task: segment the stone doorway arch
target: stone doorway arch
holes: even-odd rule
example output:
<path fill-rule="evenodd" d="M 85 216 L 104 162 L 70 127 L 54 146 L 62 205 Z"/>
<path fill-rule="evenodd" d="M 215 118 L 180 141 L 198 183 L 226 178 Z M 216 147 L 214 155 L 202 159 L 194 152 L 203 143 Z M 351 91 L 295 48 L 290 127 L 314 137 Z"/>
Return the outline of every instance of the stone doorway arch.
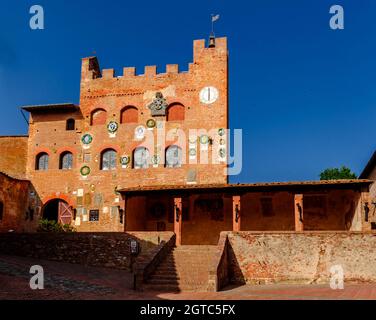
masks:
<path fill-rule="evenodd" d="M 72 222 L 73 214 L 73 210 L 71 206 L 64 200 L 59 198 L 54 198 L 56 199 L 52 199 L 45 203 L 42 209 L 42 213 L 43 219 L 45 219 L 58 222 L 62 224 L 69 224 Z"/>

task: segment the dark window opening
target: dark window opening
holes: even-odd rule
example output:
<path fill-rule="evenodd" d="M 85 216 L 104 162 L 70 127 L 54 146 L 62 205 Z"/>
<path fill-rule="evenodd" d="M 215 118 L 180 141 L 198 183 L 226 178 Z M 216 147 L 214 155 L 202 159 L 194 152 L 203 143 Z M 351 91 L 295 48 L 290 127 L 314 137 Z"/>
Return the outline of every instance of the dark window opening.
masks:
<path fill-rule="evenodd" d="M 139 147 L 135 149 L 133 155 L 133 167 L 136 169 L 147 169 L 149 166 L 150 156 L 149 151 L 147 148 L 143 147 Z"/>
<path fill-rule="evenodd" d="M 68 119 L 66 122 L 66 130 L 68 131 L 75 130 L 75 120 L 73 119 Z"/>
<path fill-rule="evenodd" d="M 99 210 L 90 210 L 89 213 L 89 221 L 94 222 L 100 221 L 99 220 Z"/>
<path fill-rule="evenodd" d="M 65 152 L 60 155 L 59 168 L 59 169 L 68 170 L 72 169 L 73 163 L 73 157 L 72 153 L 68 152 Z"/>
<path fill-rule="evenodd" d="M 371 225 L 371 230 L 376 230 L 376 222 L 372 222 Z"/>
<path fill-rule="evenodd" d="M 179 146 L 173 145 L 166 149 L 166 167 L 169 168 L 180 168 L 182 165 L 182 159 L 183 155 L 182 154 L 182 150 Z"/>
<path fill-rule="evenodd" d="M 108 149 L 102 152 L 101 161 L 101 170 L 111 170 L 116 169 L 116 165 L 117 161 L 116 162 L 117 157 L 117 153 L 115 150 L 111 149 Z"/>
<path fill-rule="evenodd" d="M 48 165 L 49 157 L 47 153 L 41 153 L 37 155 L 36 160 L 36 170 L 48 170 Z"/>

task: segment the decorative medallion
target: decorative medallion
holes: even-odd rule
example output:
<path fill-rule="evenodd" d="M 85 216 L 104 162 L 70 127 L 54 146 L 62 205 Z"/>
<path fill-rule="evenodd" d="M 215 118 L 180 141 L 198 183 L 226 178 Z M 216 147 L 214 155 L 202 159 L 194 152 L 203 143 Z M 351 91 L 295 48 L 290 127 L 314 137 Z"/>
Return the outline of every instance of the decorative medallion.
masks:
<path fill-rule="evenodd" d="M 130 162 L 130 156 L 126 155 L 121 157 L 120 156 L 120 161 L 121 165 L 125 166 L 129 164 Z"/>
<path fill-rule="evenodd" d="M 86 134 L 82 136 L 81 140 L 83 144 L 87 145 L 91 144 L 91 143 L 93 139 L 91 135 L 90 134 Z"/>
<path fill-rule="evenodd" d="M 209 138 L 207 135 L 202 135 L 200 138 L 200 143 L 206 145 L 204 144 L 208 144 L 210 139 Z"/>
<path fill-rule="evenodd" d="M 192 148 L 190 149 L 189 150 L 189 154 L 191 157 L 195 157 L 197 153 L 196 149 Z"/>
<path fill-rule="evenodd" d="M 143 126 L 138 126 L 135 130 L 135 135 L 136 139 L 138 139 L 139 140 L 144 138 L 145 134 L 145 127 Z"/>
<path fill-rule="evenodd" d="M 225 129 L 222 128 L 218 130 L 219 137 L 220 136 L 224 136 L 226 132 L 225 133 Z"/>
<path fill-rule="evenodd" d="M 168 104 L 166 100 L 161 92 L 157 92 L 155 97 L 152 103 L 148 105 L 148 107 L 151 111 L 151 115 L 154 117 L 155 116 L 165 116 L 166 114 L 166 110 L 168 106 Z"/>
<path fill-rule="evenodd" d="M 225 158 L 226 156 L 226 150 L 223 148 L 222 147 L 219 151 L 219 154 L 220 158 Z"/>
<path fill-rule="evenodd" d="M 149 119 L 146 124 L 148 128 L 152 128 L 156 127 L 156 121 L 153 119 Z"/>
<path fill-rule="evenodd" d="M 114 121 L 110 121 L 107 126 L 108 132 L 111 133 L 115 133 L 118 129 L 118 123 Z"/>
<path fill-rule="evenodd" d="M 160 163 L 160 159 L 159 155 L 154 155 L 151 159 L 152 164 L 154 165 L 158 165 Z"/>
<path fill-rule="evenodd" d="M 226 143 L 225 139 L 220 139 L 219 144 L 221 145 L 225 145 Z"/>
<path fill-rule="evenodd" d="M 200 95 L 200 101 L 205 104 L 211 104 L 217 101 L 218 97 L 219 97 L 219 93 L 217 88 L 210 86 L 211 87 L 206 87 L 201 90 Z"/>
<path fill-rule="evenodd" d="M 196 144 L 197 142 L 197 136 L 192 136 L 190 137 L 189 138 L 189 143 L 192 144 Z"/>
<path fill-rule="evenodd" d="M 81 175 L 84 176 L 88 176 L 90 174 L 91 170 L 88 166 L 83 166 L 80 170 Z"/>

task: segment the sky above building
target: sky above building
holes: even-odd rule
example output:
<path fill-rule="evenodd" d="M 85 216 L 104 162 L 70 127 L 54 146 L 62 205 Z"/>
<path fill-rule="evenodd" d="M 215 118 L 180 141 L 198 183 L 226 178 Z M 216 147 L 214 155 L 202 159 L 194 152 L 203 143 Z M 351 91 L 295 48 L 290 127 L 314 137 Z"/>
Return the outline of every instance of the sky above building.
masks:
<path fill-rule="evenodd" d="M 4 0 L 0 9 L 0 135 L 27 134 L 27 125 L 18 108 L 23 105 L 69 102 L 78 103 L 81 57 L 97 55 L 101 68 L 114 68 L 117 75 L 121 75 L 123 66 L 135 66 L 141 74 L 145 65 L 157 65 L 159 72 L 164 72 L 166 64 L 178 63 L 181 70 L 187 70 L 192 59 L 194 39 L 208 38 L 210 31 L 210 14 L 221 14 L 215 25 L 216 36 L 228 36 L 230 54 L 229 93 L 230 127 L 243 129 L 243 168 L 241 174 L 230 178 L 230 182 L 317 180 L 322 169 L 346 165 L 359 175 L 376 146 L 374 123 L 376 118 L 376 26 L 373 22 L 376 15 L 376 0 L 350 1 L 274 0 L 230 1 L 226 0 L 152 1 L 70 1 L 64 0 L 42 1 Z M 329 25 L 330 17 L 329 8 L 335 4 L 343 5 L 345 26 L 344 30 L 332 30 Z M 30 30 L 30 7 L 36 3 L 44 8 L 45 30 Z"/>

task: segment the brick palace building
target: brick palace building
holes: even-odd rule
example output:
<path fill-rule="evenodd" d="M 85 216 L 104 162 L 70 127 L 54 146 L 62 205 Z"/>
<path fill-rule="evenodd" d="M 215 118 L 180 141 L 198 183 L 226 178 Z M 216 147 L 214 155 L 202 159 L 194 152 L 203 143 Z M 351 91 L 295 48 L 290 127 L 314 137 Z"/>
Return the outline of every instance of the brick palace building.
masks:
<path fill-rule="evenodd" d="M 211 38 L 209 46 L 202 40 L 194 40 L 193 61 L 186 72 L 179 72 L 179 65 L 167 65 L 165 73 L 157 73 L 156 66 L 146 66 L 143 74 L 137 75 L 134 67 L 125 67 L 121 76 L 115 76 L 113 68 L 101 70 L 96 57 L 83 58 L 82 63 L 79 106 L 71 103 L 28 106 L 22 107 L 23 112 L 29 112 L 29 131 L 27 136 L 0 136 L 0 231 L 34 232 L 41 218 L 59 221 L 74 226 L 78 232 L 175 231 L 177 244 L 217 244 L 221 231 L 329 231 L 369 231 L 374 225 L 369 213 L 371 208 L 369 194 L 370 180 L 316 181 L 277 183 L 229 184 L 227 175 L 229 111 L 228 100 L 228 51 L 226 38 Z"/>

